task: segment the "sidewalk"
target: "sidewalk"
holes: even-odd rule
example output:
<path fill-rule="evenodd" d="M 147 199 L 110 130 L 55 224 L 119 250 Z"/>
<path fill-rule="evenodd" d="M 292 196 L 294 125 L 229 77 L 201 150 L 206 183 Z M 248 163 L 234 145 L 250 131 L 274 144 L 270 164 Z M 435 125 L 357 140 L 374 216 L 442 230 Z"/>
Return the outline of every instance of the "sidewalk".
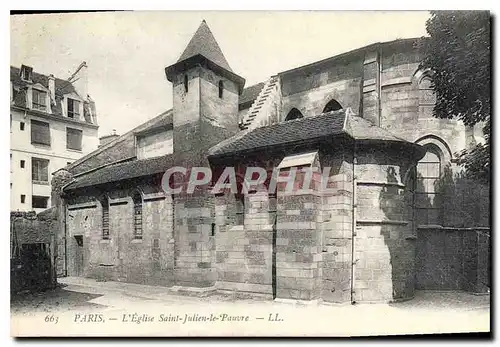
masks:
<path fill-rule="evenodd" d="M 198 297 L 178 295 L 170 288 L 115 282 L 97 282 L 91 279 L 70 277 L 58 279 L 64 286 L 58 289 L 58 293 L 47 293 L 48 296 L 68 297 L 65 304 L 62 300 L 54 306 L 41 298 L 41 308 L 45 305 L 48 309 L 20 313 L 11 315 L 11 332 L 17 336 L 214 336 L 357 336 L 420 334 L 471 332 L 490 332 L 490 322 L 489 295 L 479 296 L 461 292 L 418 292 L 415 299 L 400 303 L 384 304 L 331 305 L 327 304 L 308 305 L 257 299 L 236 299 L 231 295 L 216 294 L 206 297 Z M 77 320 L 92 315 L 102 316 L 102 324 L 82 323 Z M 59 321 L 57 325 L 46 323 L 47 315 L 55 315 Z M 52 303 L 58 298 L 50 297 Z"/>

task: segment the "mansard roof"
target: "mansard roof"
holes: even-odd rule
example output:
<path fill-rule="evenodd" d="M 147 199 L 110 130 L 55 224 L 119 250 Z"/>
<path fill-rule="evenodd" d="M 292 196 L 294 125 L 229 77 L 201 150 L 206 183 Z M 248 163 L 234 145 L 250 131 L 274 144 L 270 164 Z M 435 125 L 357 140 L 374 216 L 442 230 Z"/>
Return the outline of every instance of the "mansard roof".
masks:
<path fill-rule="evenodd" d="M 353 139 L 359 141 L 374 141 L 397 142 L 415 145 L 392 134 L 388 131 L 379 127 L 368 121 L 360 117 L 353 115 L 350 110 L 338 110 L 311 117 L 301 118 L 268 126 L 256 128 L 248 131 L 243 131 L 228 139 L 216 145 L 209 150 L 209 157 L 231 156 L 243 152 L 257 151 L 278 146 L 297 144 L 312 141 L 316 141 L 337 136 L 344 134 Z"/>
<path fill-rule="evenodd" d="M 231 72 L 233 72 L 217 42 L 205 20 L 203 20 L 182 54 L 181 55 L 177 62 L 181 62 L 197 55 L 201 55 L 208 59 L 219 66 Z"/>

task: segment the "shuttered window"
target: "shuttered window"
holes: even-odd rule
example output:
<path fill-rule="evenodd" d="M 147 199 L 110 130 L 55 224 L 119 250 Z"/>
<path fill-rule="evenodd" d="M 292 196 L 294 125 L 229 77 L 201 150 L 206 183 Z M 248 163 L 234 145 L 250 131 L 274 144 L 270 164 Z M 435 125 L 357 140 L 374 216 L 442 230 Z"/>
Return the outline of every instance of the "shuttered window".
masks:
<path fill-rule="evenodd" d="M 36 158 L 32 158 L 32 180 L 35 182 L 48 182 L 48 174 L 49 160 Z"/>
<path fill-rule="evenodd" d="M 134 209 L 134 239 L 142 239 L 143 234 L 142 223 L 142 198 L 140 194 L 139 193 L 135 193 L 133 197 Z"/>
<path fill-rule="evenodd" d="M 67 109 L 68 113 L 67 113 L 69 118 L 79 119 L 80 117 L 80 102 L 76 100 L 68 98 L 67 101 Z"/>
<path fill-rule="evenodd" d="M 82 149 L 82 131 L 77 129 L 67 128 L 67 149 L 77 150 L 81 151 Z"/>
<path fill-rule="evenodd" d="M 38 144 L 49 145 L 51 144 L 50 137 L 50 127 L 49 123 L 47 123 L 35 120 L 31 120 L 31 143 L 34 144 Z"/>
<path fill-rule="evenodd" d="M 46 99 L 47 97 L 47 93 L 43 91 L 32 89 L 32 108 L 38 110 L 45 111 L 47 107 Z"/>

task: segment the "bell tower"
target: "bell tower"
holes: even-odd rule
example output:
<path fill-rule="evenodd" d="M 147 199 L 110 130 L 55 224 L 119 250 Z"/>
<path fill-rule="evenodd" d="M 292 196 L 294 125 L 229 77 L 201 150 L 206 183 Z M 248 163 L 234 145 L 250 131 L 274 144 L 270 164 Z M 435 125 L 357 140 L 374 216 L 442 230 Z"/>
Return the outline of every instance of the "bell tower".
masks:
<path fill-rule="evenodd" d="M 176 163 L 186 166 L 202 166 L 207 164 L 206 153 L 210 147 L 235 134 L 238 130 L 238 101 L 246 80 L 233 72 L 205 20 L 203 20 L 199 27 L 176 63 L 165 69 L 167 78 L 173 85 L 173 93 L 174 155 Z"/>

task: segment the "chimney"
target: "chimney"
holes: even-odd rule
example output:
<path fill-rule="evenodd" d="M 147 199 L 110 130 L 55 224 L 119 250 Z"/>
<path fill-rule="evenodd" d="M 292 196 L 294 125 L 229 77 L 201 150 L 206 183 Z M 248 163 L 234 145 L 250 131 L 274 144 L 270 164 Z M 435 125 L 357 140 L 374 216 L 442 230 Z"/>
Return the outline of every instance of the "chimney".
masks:
<path fill-rule="evenodd" d="M 114 128 L 112 134 L 103 136 L 99 138 L 99 146 L 97 147 L 100 147 L 112 141 L 118 137 L 120 136 L 117 134 L 115 129 Z"/>
<path fill-rule="evenodd" d="M 51 73 L 48 77 L 48 88 L 50 92 L 50 95 L 51 101 L 54 105 L 55 103 L 55 78 Z"/>

